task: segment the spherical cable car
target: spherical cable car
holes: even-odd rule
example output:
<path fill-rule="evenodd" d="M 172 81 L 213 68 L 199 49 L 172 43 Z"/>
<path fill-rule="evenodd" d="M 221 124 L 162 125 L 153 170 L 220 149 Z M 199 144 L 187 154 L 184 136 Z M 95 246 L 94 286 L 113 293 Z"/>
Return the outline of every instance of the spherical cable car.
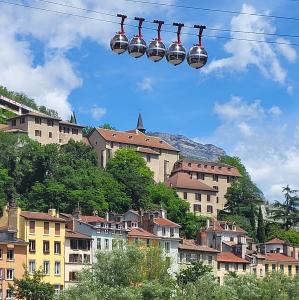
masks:
<path fill-rule="evenodd" d="M 143 18 L 135 17 L 135 20 L 139 21 L 138 31 L 138 35 L 134 36 L 131 40 L 128 47 L 128 51 L 131 56 L 135 58 L 139 58 L 145 54 L 146 52 L 146 47 L 147 49 L 146 43 L 143 38 L 142 33 L 142 25 L 145 19 Z"/>
<path fill-rule="evenodd" d="M 125 34 L 124 27 L 124 22 L 127 17 L 126 15 L 116 14 L 118 15 L 116 16 L 121 18 L 121 30 L 115 34 L 110 43 L 111 50 L 115 53 L 120 54 L 124 53 L 128 48 L 128 43 L 129 45 L 128 39 Z"/>

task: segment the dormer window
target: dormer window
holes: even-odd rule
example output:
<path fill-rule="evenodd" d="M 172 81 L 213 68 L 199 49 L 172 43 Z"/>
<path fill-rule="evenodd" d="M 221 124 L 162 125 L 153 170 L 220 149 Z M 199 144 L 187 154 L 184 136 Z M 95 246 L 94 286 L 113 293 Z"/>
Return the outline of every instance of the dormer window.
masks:
<path fill-rule="evenodd" d="M 129 135 L 129 139 L 132 139 L 134 137 L 131 135 Z"/>
<path fill-rule="evenodd" d="M 204 168 L 207 168 L 207 165 L 204 165 Z"/>
<path fill-rule="evenodd" d="M 223 168 L 220 166 L 217 168 L 220 170 Z"/>
<path fill-rule="evenodd" d="M 210 166 L 212 167 L 210 168 L 214 170 L 215 167 L 214 166 Z"/>
<path fill-rule="evenodd" d="M 226 169 L 229 171 L 231 171 L 231 168 L 229 167 Z"/>
<path fill-rule="evenodd" d="M 196 165 L 199 167 L 197 168 L 201 168 L 201 164 Z"/>
<path fill-rule="evenodd" d="M 162 140 L 159 141 L 162 145 L 163 141 Z"/>
<path fill-rule="evenodd" d="M 235 231 L 236 231 L 236 226 L 234 225 L 232 225 L 232 230 Z"/>
<path fill-rule="evenodd" d="M 191 163 L 188 163 L 188 167 L 191 167 Z"/>
<path fill-rule="evenodd" d="M 146 138 L 145 141 L 148 142 L 149 142 L 149 138 Z"/>
<path fill-rule="evenodd" d="M 113 133 L 112 136 L 115 137 L 116 135 L 116 133 Z"/>

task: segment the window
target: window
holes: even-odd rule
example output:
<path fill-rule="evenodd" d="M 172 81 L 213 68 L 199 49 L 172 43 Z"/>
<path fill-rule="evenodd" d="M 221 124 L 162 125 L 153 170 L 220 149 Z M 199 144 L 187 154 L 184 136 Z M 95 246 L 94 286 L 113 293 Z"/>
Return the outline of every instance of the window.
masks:
<path fill-rule="evenodd" d="M 208 257 L 208 264 L 211 265 L 212 265 L 213 258 L 210 254 Z"/>
<path fill-rule="evenodd" d="M 109 239 L 105 239 L 105 250 L 109 250 Z"/>
<path fill-rule="evenodd" d="M 72 282 L 77 281 L 78 281 L 78 272 L 76 272 L 72 271 L 74 272 L 69 272 L 69 281 L 74 281 Z"/>
<path fill-rule="evenodd" d="M 4 269 L 2 268 L 0 268 L 0 280 L 4 279 Z M 1 298 L 0 297 L 0 299 L 1 299 Z"/>
<path fill-rule="evenodd" d="M 7 260 L 12 261 L 14 260 L 14 250 L 10 249 L 8 249 L 7 252 Z"/>
<path fill-rule="evenodd" d="M 54 121 L 49 119 L 47 121 L 47 125 L 53 127 L 54 125 Z"/>
<path fill-rule="evenodd" d="M 20 120 L 20 124 L 24 124 L 25 122 L 25 117 L 21 117 Z"/>
<path fill-rule="evenodd" d="M 230 183 L 230 176 L 227 176 L 227 183 Z"/>
<path fill-rule="evenodd" d="M 213 174 L 213 181 L 218 182 L 218 175 L 217 174 Z"/>
<path fill-rule="evenodd" d="M 44 234 L 48 235 L 49 233 L 49 222 L 44 222 Z"/>
<path fill-rule="evenodd" d="M 151 240 L 149 239 L 146 240 L 147 247 L 150 247 L 151 245 Z"/>
<path fill-rule="evenodd" d="M 61 266 L 60 262 L 56 261 L 55 260 L 55 264 L 54 273 L 56 276 L 59 276 L 61 272 L 60 268 L 61 270 Z"/>
<path fill-rule="evenodd" d="M 297 264 L 296 267 L 296 274 L 299 274 L 299 266 Z"/>
<path fill-rule="evenodd" d="M 145 157 L 147 158 L 147 162 L 150 163 L 151 161 L 151 157 L 152 156 L 148 155 Z"/>
<path fill-rule="evenodd" d="M 235 263 L 234 266 L 235 271 L 239 270 L 238 269 L 238 263 Z"/>
<path fill-rule="evenodd" d="M 74 128 L 72 128 L 72 134 L 78 135 L 78 131 L 79 133 L 78 129 Z"/>
<path fill-rule="evenodd" d="M 201 212 L 201 205 L 199 204 L 194 204 L 193 206 L 194 212 Z"/>
<path fill-rule="evenodd" d="M 217 268 L 219 271 L 221 267 L 221 263 L 219 261 L 217 264 Z"/>
<path fill-rule="evenodd" d="M 203 173 L 199 173 L 201 172 L 197 173 L 197 180 L 204 180 L 205 178 L 205 174 Z"/>
<path fill-rule="evenodd" d="M 97 249 L 100 250 L 101 250 L 101 238 L 97 238 Z"/>
<path fill-rule="evenodd" d="M 165 242 L 164 247 L 165 245 L 165 252 L 168 253 L 170 252 L 170 242 Z"/>
<path fill-rule="evenodd" d="M 41 130 L 35 130 L 35 136 L 41 137 L 42 135 Z"/>
<path fill-rule="evenodd" d="M 243 271 L 246 271 L 247 265 L 245 264 L 243 264 Z"/>
<path fill-rule="evenodd" d="M 216 203 L 219 203 L 219 197 L 216 197 Z"/>
<path fill-rule="evenodd" d="M 63 127 L 63 131 L 64 133 L 68 133 L 69 135 L 70 131 L 70 128 L 68 127 Z"/>
<path fill-rule="evenodd" d="M 48 261 L 44 261 L 43 264 L 43 274 L 45 275 L 49 275 L 50 273 L 50 262 Z"/>
<path fill-rule="evenodd" d="M 35 240 L 29 240 L 29 252 L 35 252 Z"/>
<path fill-rule="evenodd" d="M 0 259 L 4 258 L 3 257 L 3 252 L 1 248 L 0 250 Z"/>
<path fill-rule="evenodd" d="M 49 138 L 52 138 L 52 132 L 49 132 Z"/>
<path fill-rule="evenodd" d="M 186 255 L 186 262 L 190 262 L 191 260 L 191 255 L 192 254 L 188 253 Z"/>
<path fill-rule="evenodd" d="M 6 298 L 4 299 L 11 300 L 13 299 L 13 290 L 11 289 L 7 289 L 6 292 Z"/>
<path fill-rule="evenodd" d="M 211 200 L 211 195 L 207 195 L 207 202 L 210 202 Z"/>
<path fill-rule="evenodd" d="M 162 235 L 165 236 L 166 234 L 166 228 L 164 227 L 162 227 Z"/>
<path fill-rule="evenodd" d="M 191 163 L 188 163 L 188 167 L 191 167 Z"/>
<path fill-rule="evenodd" d="M 82 263 L 82 255 L 78 254 L 70 254 L 69 257 L 69 262 L 72 263 Z"/>
<path fill-rule="evenodd" d="M 272 271 L 275 271 L 276 269 L 276 265 L 274 264 L 272 264 Z"/>
<path fill-rule="evenodd" d="M 170 237 L 174 237 L 174 228 L 170 228 Z"/>
<path fill-rule="evenodd" d="M 111 141 L 110 143 L 110 147 L 113 148 L 114 146 L 114 142 Z"/>
<path fill-rule="evenodd" d="M 14 278 L 14 269 L 9 268 L 7 269 L 6 270 L 6 279 L 9 280 L 13 280 Z"/>
<path fill-rule="evenodd" d="M 219 191 L 219 187 L 217 186 L 213 186 L 213 190 L 214 189 L 217 191 Z"/>
<path fill-rule="evenodd" d="M 41 124 L 41 118 L 37 117 L 35 117 L 35 124 Z"/>
<path fill-rule="evenodd" d="M 90 262 L 90 255 L 88 254 L 84 254 L 84 262 L 85 264 L 89 264 Z"/>
<path fill-rule="evenodd" d="M 199 193 L 195 193 L 195 200 L 200 201 L 201 201 L 201 194 Z"/>
<path fill-rule="evenodd" d="M 284 272 L 284 265 L 280 265 L 280 271 Z"/>
<path fill-rule="evenodd" d="M 209 213 L 213 213 L 213 206 L 211 205 L 207 205 L 207 212 Z"/>
<path fill-rule="evenodd" d="M 61 290 L 61 286 L 60 285 L 56 285 L 54 286 L 55 292 L 56 293 L 54 294 L 59 295 Z"/>
<path fill-rule="evenodd" d="M 12 126 L 16 126 L 16 120 L 12 120 Z"/>
<path fill-rule="evenodd" d="M 269 265 L 267 264 L 265 264 L 265 273 L 267 274 L 269 271 Z"/>
<path fill-rule="evenodd" d="M 60 223 L 55 223 L 55 235 L 60 235 Z"/>
<path fill-rule="evenodd" d="M 187 192 L 185 192 L 183 193 L 183 197 L 185 200 L 189 197 L 188 196 Z"/>
<path fill-rule="evenodd" d="M 29 221 L 29 233 L 35 233 L 35 221 Z"/>
<path fill-rule="evenodd" d="M 61 242 L 55 241 L 54 244 L 54 253 L 57 254 L 61 254 Z"/>
<path fill-rule="evenodd" d="M 35 260 L 29 260 L 29 267 L 28 268 L 29 274 L 33 274 L 36 268 L 36 265 Z"/>
<path fill-rule="evenodd" d="M 74 250 L 78 250 L 78 241 L 79 240 L 71 239 L 70 244 L 71 249 Z"/>
<path fill-rule="evenodd" d="M 225 270 L 228 271 L 229 271 L 229 263 L 225 263 Z"/>
<path fill-rule="evenodd" d="M 288 275 L 292 275 L 292 265 L 288 265 Z"/>
<path fill-rule="evenodd" d="M 43 241 L 43 253 L 45 254 L 49 254 L 50 250 L 50 248 L 49 241 Z"/>

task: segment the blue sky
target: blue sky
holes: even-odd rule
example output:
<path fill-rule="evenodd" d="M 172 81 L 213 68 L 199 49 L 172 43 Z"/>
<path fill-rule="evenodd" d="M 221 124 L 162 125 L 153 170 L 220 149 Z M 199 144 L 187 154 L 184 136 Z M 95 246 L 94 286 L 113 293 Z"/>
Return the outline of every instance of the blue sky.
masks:
<path fill-rule="evenodd" d="M 114 33 L 119 30 L 117 25 L 12 6 L 0 3 L 0 62 L 1 66 L 0 83 L 16 91 L 22 91 L 36 99 L 38 103 L 56 109 L 66 119 L 74 109 L 81 124 L 95 126 L 107 122 L 120 129 L 129 129 L 135 127 L 138 113 L 142 113 L 145 125 L 148 130 L 183 134 L 202 143 L 212 143 L 223 148 L 231 155 L 238 155 L 244 161 L 252 176 L 270 201 L 281 198 L 281 186 L 288 184 L 298 189 L 299 155 L 298 46 L 293 46 L 210 38 L 204 38 L 204 45 L 209 54 L 209 63 L 201 70 L 191 69 L 185 61 L 181 66 L 174 67 L 165 61 L 153 63 L 145 57 L 136 60 L 125 54 L 118 56 L 110 51 L 109 42 Z M 204 24 L 212 28 L 299 35 L 298 27 L 299 21 L 294 21 L 237 14 L 228 14 L 170 7 L 154 6 L 120 0 L 82 1 L 76 0 L 57 2 L 114 14 L 123 13 L 130 17 L 143 16 L 148 20 L 162 19 L 169 23 L 176 21 L 189 25 Z M 195 1 L 156 0 L 155 2 L 222 9 L 248 13 L 258 13 L 299 17 L 299 1 L 210 1 L 206 3 Z M 299 43 L 299 38 L 295 38 L 205 31 L 206 35 L 217 35 L 271 41 Z M 115 21 L 115 18 L 81 11 L 35 0 L 20 3 L 92 17 Z M 188 50 L 196 41 L 196 37 L 183 34 L 183 43 Z M 162 33 L 166 46 L 175 39 L 175 33 Z M 147 42 L 155 37 L 155 31 L 144 30 L 144 37 Z M 136 33 L 136 28 L 126 27 L 129 38 Z M 182 32 L 193 32 L 189 27 Z"/>

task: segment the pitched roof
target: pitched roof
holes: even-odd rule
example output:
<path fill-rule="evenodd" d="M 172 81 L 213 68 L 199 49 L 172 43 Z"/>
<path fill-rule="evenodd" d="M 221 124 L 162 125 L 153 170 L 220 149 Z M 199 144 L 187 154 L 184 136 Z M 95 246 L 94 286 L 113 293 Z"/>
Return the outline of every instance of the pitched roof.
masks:
<path fill-rule="evenodd" d="M 299 260 L 293 257 L 284 255 L 285 254 L 277 253 L 266 253 L 265 255 L 266 261 L 271 261 L 288 262 L 295 262 L 299 264 Z"/>
<path fill-rule="evenodd" d="M 173 222 L 167 219 L 158 217 L 159 218 L 154 218 L 154 223 L 161 226 L 174 227 L 172 228 L 178 227 L 178 228 L 182 227 L 180 225 Z"/>
<path fill-rule="evenodd" d="M 217 190 L 205 184 L 198 180 L 192 179 L 191 179 L 189 174 L 182 172 L 175 172 L 171 177 L 167 179 L 166 183 L 168 186 L 172 186 L 177 188 L 188 189 L 203 191 L 208 191 L 217 192 Z"/>
<path fill-rule="evenodd" d="M 210 225 L 207 231 L 218 232 L 224 232 L 237 233 L 244 234 L 247 232 L 244 230 L 240 227 L 232 222 L 226 221 L 219 221 L 215 219 L 212 219 L 210 223 Z"/>
<path fill-rule="evenodd" d="M 70 230 L 67 229 L 66 232 L 65 237 L 68 238 L 84 239 L 88 239 L 91 240 L 92 238 L 90 236 L 77 232 Z"/>
<path fill-rule="evenodd" d="M 270 240 L 265 243 L 266 244 L 284 244 L 287 242 L 278 238 L 274 238 Z"/>
<path fill-rule="evenodd" d="M 220 262 L 224 262 L 241 263 L 245 263 L 249 264 L 250 263 L 246 260 L 237 256 L 234 254 L 230 252 L 220 252 L 222 253 L 217 254 L 217 261 Z"/>
<path fill-rule="evenodd" d="M 138 237 L 153 238 L 158 238 L 156 239 L 160 238 L 155 235 L 147 231 L 142 228 L 131 228 L 128 234 L 129 237 Z"/>
<path fill-rule="evenodd" d="M 65 220 L 61 218 L 54 217 L 47 213 L 33 212 L 26 211 L 22 211 L 20 215 L 25 218 L 27 219 L 38 220 L 52 221 L 57 222 L 65 222 Z"/>
<path fill-rule="evenodd" d="M 80 125 L 66 121 L 59 121 L 59 124 L 71 126 L 76 127 L 84 128 L 87 126 Z"/>
<path fill-rule="evenodd" d="M 106 222 L 108 221 L 104 218 L 97 216 L 93 216 L 93 215 L 91 216 L 81 216 L 81 220 L 84 222 L 89 223 L 93 223 Z"/>
<path fill-rule="evenodd" d="M 237 168 L 225 164 L 214 162 L 202 161 L 198 161 L 182 159 L 175 164 L 173 172 L 182 171 L 180 170 L 187 171 L 191 171 L 195 172 L 206 173 L 230 176 L 239 177 L 241 176 L 240 173 Z"/>
<path fill-rule="evenodd" d="M 184 250 L 196 251 L 203 252 L 207 252 L 218 253 L 219 251 L 215 249 L 206 246 L 200 245 L 198 245 L 195 240 L 187 239 L 183 239 L 181 243 L 180 243 L 178 248 Z"/>
<path fill-rule="evenodd" d="M 157 137 L 149 136 L 144 134 L 139 131 L 134 132 L 130 132 L 110 130 L 102 128 L 96 128 L 96 130 L 106 141 L 119 142 L 117 143 L 129 144 L 144 147 L 149 147 L 161 149 L 174 151 L 179 152 L 179 150 L 178 150 L 163 140 Z"/>
<path fill-rule="evenodd" d="M 26 116 L 42 117 L 45 118 L 49 119 L 58 120 L 60 121 L 62 119 L 55 117 L 53 117 L 43 113 L 37 112 L 31 112 L 33 111 L 26 113 L 25 114 L 16 116 L 9 118 L 9 120 L 16 119 Z"/>

